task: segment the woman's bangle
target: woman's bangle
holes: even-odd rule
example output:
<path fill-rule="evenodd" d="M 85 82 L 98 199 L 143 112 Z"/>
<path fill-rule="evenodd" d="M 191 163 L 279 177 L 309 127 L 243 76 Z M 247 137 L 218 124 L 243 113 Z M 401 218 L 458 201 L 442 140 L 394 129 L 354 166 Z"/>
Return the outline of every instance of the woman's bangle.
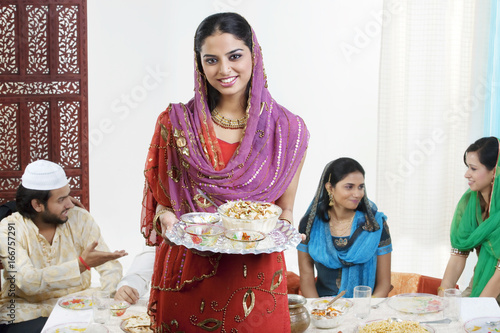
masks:
<path fill-rule="evenodd" d="M 498 262 L 497 260 L 497 265 L 495 266 L 496 268 L 496 270 L 500 270 L 500 259 Z"/>
<path fill-rule="evenodd" d="M 80 261 L 86 269 L 90 271 L 91 269 L 91 267 L 85 262 L 81 256 L 79 256 L 79 259 Z"/>
<path fill-rule="evenodd" d="M 440 291 L 444 291 L 445 290 L 444 287 L 440 286 L 437 288 L 437 292 L 439 293 Z"/>
<path fill-rule="evenodd" d="M 469 255 L 470 251 L 462 251 L 455 248 L 452 248 L 451 251 L 451 255 L 465 257 L 466 259 Z"/>
<path fill-rule="evenodd" d="M 281 218 L 279 219 L 287 222 L 291 225 L 292 225 L 292 222 L 290 220 L 283 218 Z"/>
<path fill-rule="evenodd" d="M 155 215 L 153 219 L 153 226 L 156 232 L 160 235 L 162 234 L 161 227 L 161 222 L 158 226 L 159 217 L 163 214 L 167 212 L 171 212 L 175 214 L 173 209 L 169 207 L 165 207 L 165 208 L 158 211 Z"/>

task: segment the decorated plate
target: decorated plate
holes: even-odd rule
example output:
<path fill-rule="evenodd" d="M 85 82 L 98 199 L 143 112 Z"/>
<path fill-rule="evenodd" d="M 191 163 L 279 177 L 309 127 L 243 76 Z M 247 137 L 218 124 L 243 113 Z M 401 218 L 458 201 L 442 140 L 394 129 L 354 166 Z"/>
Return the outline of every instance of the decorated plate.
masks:
<path fill-rule="evenodd" d="M 71 296 L 62 298 L 58 301 L 58 305 L 64 308 L 74 310 L 84 310 L 91 309 L 92 307 L 92 300 L 90 296 Z"/>
<path fill-rule="evenodd" d="M 464 324 L 464 328 L 466 332 L 471 333 L 471 332 L 476 333 L 500 332 L 500 317 L 481 317 L 479 318 L 475 318 L 468 321 Z M 492 322 L 488 325 L 487 322 Z"/>
<path fill-rule="evenodd" d="M 105 326 L 98 324 L 90 324 L 86 322 L 75 322 L 71 323 L 60 324 L 44 330 L 43 333 L 69 333 L 82 332 L 103 333 L 108 333 L 109 331 Z"/>
<path fill-rule="evenodd" d="M 396 322 L 396 324 L 403 325 L 407 325 L 410 327 L 406 327 L 406 330 L 400 332 L 421 332 L 413 326 L 409 326 L 412 325 L 416 325 L 409 322 L 412 322 L 417 324 L 424 330 L 423 332 L 435 333 L 435 329 L 425 324 L 421 324 L 416 321 L 411 321 L 409 320 L 407 321 Z M 362 333 L 364 327 L 372 324 L 379 323 L 383 324 L 384 321 L 387 321 L 387 319 L 380 319 L 376 320 L 372 320 L 361 324 L 360 325 L 357 332 L 361 332 Z M 376 332 L 389 332 L 389 330 L 379 330 Z M 370 332 L 372 332 L 371 329 Z"/>
<path fill-rule="evenodd" d="M 297 230 L 292 225 L 287 222 L 279 220 L 274 230 L 267 234 L 267 236 L 264 240 L 260 241 L 256 247 L 247 249 L 235 249 L 232 245 L 231 241 L 223 236 L 219 238 L 214 246 L 203 246 L 193 243 L 192 239 L 185 231 L 186 224 L 182 222 L 176 223 L 171 231 L 166 231 L 165 234 L 169 241 L 177 245 L 182 245 L 188 248 L 200 251 L 207 251 L 219 253 L 236 254 L 261 254 L 266 253 L 281 252 L 287 249 L 295 248 L 301 241 L 301 237 Z"/>
<path fill-rule="evenodd" d="M 402 312 L 407 313 L 418 314 L 422 314 L 438 312 L 443 310 L 443 302 L 442 298 L 436 295 L 420 293 L 411 293 L 407 294 L 401 294 L 394 296 L 389 299 L 388 304 L 392 309 Z"/>

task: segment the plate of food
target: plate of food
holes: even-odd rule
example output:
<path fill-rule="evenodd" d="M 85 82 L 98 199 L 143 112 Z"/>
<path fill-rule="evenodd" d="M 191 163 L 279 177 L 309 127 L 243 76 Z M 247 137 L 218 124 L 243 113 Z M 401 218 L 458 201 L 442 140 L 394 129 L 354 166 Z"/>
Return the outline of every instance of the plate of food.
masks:
<path fill-rule="evenodd" d="M 150 327 L 150 316 L 146 313 L 142 313 L 140 314 L 131 316 L 125 319 L 121 322 L 120 327 L 124 332 L 129 333 L 148 333 L 153 332 Z"/>
<path fill-rule="evenodd" d="M 362 324 L 358 327 L 358 333 L 380 333 L 389 332 L 412 333 L 435 333 L 434 329 L 428 325 L 422 324 L 416 321 L 404 320 L 400 320 L 383 319 L 379 320 L 374 320 L 366 322 Z"/>
<path fill-rule="evenodd" d="M 72 310 L 87 310 L 92 308 L 92 300 L 90 296 L 67 296 L 69 297 L 65 297 L 61 298 L 58 302 L 58 305 L 64 308 Z"/>
<path fill-rule="evenodd" d="M 481 333 L 500 332 L 500 317 L 479 317 L 481 318 L 476 318 L 469 320 L 464 324 L 464 328 L 467 333 Z"/>
<path fill-rule="evenodd" d="M 406 313 L 417 314 L 422 314 L 433 313 L 438 312 L 443 310 L 443 299 L 437 295 L 421 293 L 409 293 L 407 294 L 401 294 L 391 297 L 388 302 L 389 307 L 395 310 Z"/>
<path fill-rule="evenodd" d="M 105 326 L 98 324 L 93 323 L 92 325 L 87 322 L 73 322 L 71 323 L 66 323 L 57 325 L 44 330 L 42 333 L 68 333 L 83 332 L 104 333 L 108 333 L 109 331 Z"/>
<path fill-rule="evenodd" d="M 312 302 L 311 317 L 311 321 L 314 326 L 318 328 L 326 329 L 333 328 L 338 326 L 344 321 L 345 317 L 349 310 L 353 306 L 353 302 L 347 299 L 341 298 L 337 300 L 331 305 L 327 306 L 329 302 L 334 298 L 332 297 L 323 297 L 322 299 L 316 300 Z"/>

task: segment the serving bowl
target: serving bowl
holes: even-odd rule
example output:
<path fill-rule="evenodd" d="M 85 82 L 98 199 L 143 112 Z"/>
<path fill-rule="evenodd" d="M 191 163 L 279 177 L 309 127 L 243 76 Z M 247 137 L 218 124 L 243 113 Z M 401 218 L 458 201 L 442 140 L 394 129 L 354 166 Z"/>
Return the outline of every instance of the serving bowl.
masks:
<path fill-rule="evenodd" d="M 110 299 L 110 306 L 111 314 L 114 316 L 122 316 L 130 306 L 130 303 L 129 303 L 125 301 L 120 301 L 112 299 L 111 301 Z"/>
<path fill-rule="evenodd" d="M 180 219 L 183 222 L 187 225 L 202 224 L 214 224 L 220 221 L 220 216 L 218 213 L 200 212 L 190 212 L 192 213 L 187 213 L 182 215 Z"/>
<path fill-rule="evenodd" d="M 190 235 L 191 239 L 194 244 L 198 244 L 202 246 L 213 246 L 217 241 L 219 237 L 223 234 L 225 229 L 223 227 L 211 224 L 194 224 L 186 227 L 185 232 Z"/>
<path fill-rule="evenodd" d="M 345 316 L 353 304 L 352 301 L 345 299 L 341 298 L 334 302 L 331 306 L 327 307 L 328 302 L 333 299 L 331 297 L 324 297 L 312 303 L 311 317 L 311 321 L 315 327 L 325 329 L 338 327 L 342 322 Z"/>
<path fill-rule="evenodd" d="M 223 226 L 227 229 L 243 229 L 263 232 L 265 234 L 271 232 L 276 226 L 278 219 L 282 212 L 282 209 L 278 206 L 271 203 L 256 201 L 248 201 L 239 200 L 235 201 L 229 201 L 218 207 L 218 213 L 220 214 Z"/>
<path fill-rule="evenodd" d="M 235 249 L 242 250 L 251 249 L 256 247 L 259 242 L 263 240 L 267 236 L 263 232 L 251 230 L 241 229 L 229 229 L 231 230 L 226 230 L 224 234 L 230 241 L 231 246 Z"/>

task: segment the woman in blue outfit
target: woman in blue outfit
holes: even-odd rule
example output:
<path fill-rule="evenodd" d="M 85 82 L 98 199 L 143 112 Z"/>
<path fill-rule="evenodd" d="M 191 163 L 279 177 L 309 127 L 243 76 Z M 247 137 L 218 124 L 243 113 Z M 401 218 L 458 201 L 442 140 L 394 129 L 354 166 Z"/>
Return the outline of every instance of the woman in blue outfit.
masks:
<path fill-rule="evenodd" d="M 358 162 L 350 158 L 340 158 L 327 164 L 324 170 L 315 196 L 305 215 L 300 221 L 299 231 L 307 237 L 298 247 L 301 292 L 306 297 L 311 298 L 337 295 L 340 291 L 346 290 L 346 297 L 352 297 L 354 286 L 365 285 L 372 287 L 374 297 L 387 297 L 391 287 L 391 257 L 392 247 L 390 235 L 385 216 L 366 196 L 364 179 L 365 171 Z M 317 271 L 317 280 L 314 275 L 314 266 Z"/>

